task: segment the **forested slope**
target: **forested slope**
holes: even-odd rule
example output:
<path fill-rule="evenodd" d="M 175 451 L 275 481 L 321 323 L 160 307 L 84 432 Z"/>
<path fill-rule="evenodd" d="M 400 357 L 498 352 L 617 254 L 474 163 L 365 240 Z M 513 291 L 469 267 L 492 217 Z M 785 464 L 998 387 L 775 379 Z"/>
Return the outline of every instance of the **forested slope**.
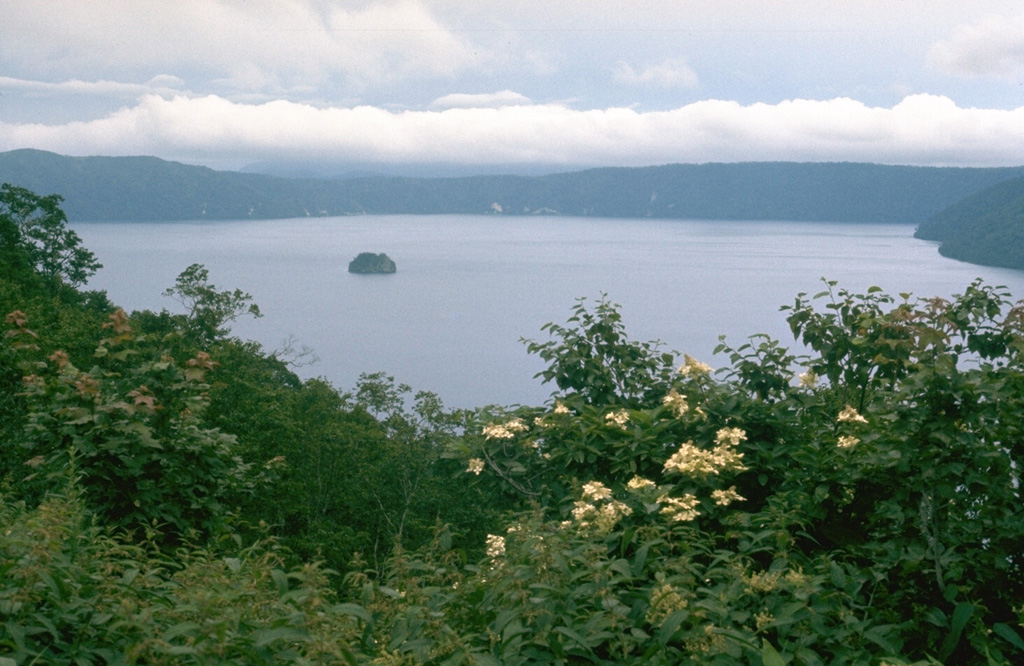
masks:
<path fill-rule="evenodd" d="M 1024 178 L 1016 178 L 993 186 L 964 199 L 930 218 L 921 224 L 915 234 L 917 238 L 942 241 L 939 251 L 944 256 L 972 263 L 1019 269 L 1024 269 Z"/>
<path fill-rule="evenodd" d="M 862 222 L 920 222 L 966 196 L 1007 179 L 1024 175 L 1024 168 L 935 168 L 846 163 L 759 163 L 676 165 L 636 168 L 605 168 L 535 177 L 494 175 L 452 178 L 409 178 L 381 176 L 334 180 L 292 179 L 249 173 L 225 172 L 146 157 L 67 157 L 32 149 L 0 153 L 0 182 L 11 182 L 38 192 L 62 194 L 70 220 L 158 220 L 270 218 L 362 214 L 553 214 L 596 217 L 843 221 Z"/>

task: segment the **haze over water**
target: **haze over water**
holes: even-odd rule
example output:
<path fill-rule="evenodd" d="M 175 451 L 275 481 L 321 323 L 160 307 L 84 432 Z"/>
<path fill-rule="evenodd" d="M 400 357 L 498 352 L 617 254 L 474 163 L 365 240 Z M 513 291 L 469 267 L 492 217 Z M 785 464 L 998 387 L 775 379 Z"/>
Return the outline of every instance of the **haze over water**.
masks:
<path fill-rule="evenodd" d="M 621 308 L 628 335 L 635 340 L 662 339 L 666 349 L 687 353 L 720 367 L 728 360 L 711 355 L 722 333 L 735 348 L 754 333 L 767 333 L 789 345 L 793 340 L 779 306 L 791 303 L 798 292 L 818 293 L 824 276 L 855 292 L 876 284 L 890 293 L 909 292 L 922 297 L 958 294 L 977 276 L 994 285 L 1006 285 L 1016 299 L 1024 296 L 1024 272 L 976 266 L 941 258 L 934 243 L 913 239 L 913 225 L 480 216 L 363 216 L 290 220 L 142 223 L 74 223 L 73 227 L 104 265 L 88 286 L 106 290 L 113 301 L 127 309 L 182 310 L 176 302 L 160 295 L 190 263 L 204 263 L 216 288 L 251 292 L 265 317 L 236 322 L 232 333 L 277 350 L 288 336 L 313 349 L 321 361 L 297 370 L 302 377 L 323 376 L 343 390 L 353 387 L 359 373 L 383 371 L 416 390 L 436 391 L 449 407 L 544 402 L 554 388 L 531 378 L 544 364 L 528 353 L 519 338 L 548 339 L 539 328 L 548 321 L 564 323 L 579 296 L 593 303 L 604 293 Z M 398 264 L 394 275 L 354 275 L 347 272 L 348 262 L 362 251 L 385 252 Z"/>

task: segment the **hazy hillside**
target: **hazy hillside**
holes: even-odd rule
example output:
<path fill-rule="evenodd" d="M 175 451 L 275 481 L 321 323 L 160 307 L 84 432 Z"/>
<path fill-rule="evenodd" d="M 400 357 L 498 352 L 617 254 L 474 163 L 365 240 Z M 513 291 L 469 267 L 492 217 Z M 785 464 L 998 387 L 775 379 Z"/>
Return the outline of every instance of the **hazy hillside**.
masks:
<path fill-rule="evenodd" d="M 0 180 L 43 193 L 60 193 L 70 220 L 137 220 L 271 218 L 359 214 L 555 214 L 579 216 L 897 222 L 922 222 L 957 201 L 992 185 L 1024 174 L 1024 167 L 979 169 L 911 167 L 848 163 L 758 163 L 678 165 L 637 168 L 605 168 L 540 176 L 482 176 L 451 178 L 370 177 L 338 179 L 295 179 L 251 173 L 225 172 L 147 157 L 68 157 L 35 150 L 18 150 L 0 154 Z"/>
<path fill-rule="evenodd" d="M 939 251 L 945 256 L 973 263 L 1019 269 L 1024 269 L 1024 176 L 1000 183 L 968 197 L 944 210 L 922 223 L 915 234 L 918 238 L 943 241 Z"/>

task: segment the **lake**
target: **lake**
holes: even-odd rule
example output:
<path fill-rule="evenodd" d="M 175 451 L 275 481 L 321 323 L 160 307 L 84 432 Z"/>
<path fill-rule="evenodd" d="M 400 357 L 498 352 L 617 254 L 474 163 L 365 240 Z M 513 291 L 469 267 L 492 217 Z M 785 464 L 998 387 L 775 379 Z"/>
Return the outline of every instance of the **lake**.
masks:
<path fill-rule="evenodd" d="M 126 309 L 181 310 L 176 302 L 160 295 L 190 263 L 203 263 L 217 289 L 241 289 L 252 294 L 265 317 L 237 321 L 232 334 L 261 342 L 268 351 L 280 348 L 289 337 L 314 350 L 320 362 L 296 370 L 302 377 L 323 376 L 343 391 L 353 387 L 360 373 L 383 371 L 415 389 L 437 392 L 449 407 L 543 403 L 554 389 L 532 378 L 544 365 L 527 354 L 521 338 L 547 339 L 540 329 L 548 321 L 565 322 L 579 296 L 594 302 L 604 293 L 621 306 L 625 327 L 633 340 L 663 340 L 666 349 L 684 352 L 717 366 L 727 361 L 711 355 L 721 333 L 736 347 L 754 333 L 767 333 L 787 343 L 793 342 L 779 305 L 791 303 L 798 292 L 817 293 L 823 276 L 854 292 L 876 284 L 892 294 L 911 292 L 922 297 L 960 294 L 974 278 L 1009 287 L 1015 297 L 1024 297 L 1024 272 L 971 265 L 940 257 L 935 243 L 913 239 L 914 225 L 740 221 L 698 221 L 545 217 L 383 215 L 252 221 L 139 222 L 79 222 L 71 225 L 104 265 L 89 283 Z M 387 253 L 399 267 L 394 275 L 349 275 L 347 262 L 363 251 Z"/>

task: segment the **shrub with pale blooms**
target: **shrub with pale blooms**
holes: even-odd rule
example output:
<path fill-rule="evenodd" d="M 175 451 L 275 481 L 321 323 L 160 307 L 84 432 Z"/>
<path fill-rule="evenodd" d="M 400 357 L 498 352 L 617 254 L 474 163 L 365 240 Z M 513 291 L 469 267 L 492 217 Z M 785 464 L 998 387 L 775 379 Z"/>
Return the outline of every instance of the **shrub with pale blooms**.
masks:
<path fill-rule="evenodd" d="M 520 418 L 514 418 L 503 424 L 491 424 L 483 428 L 483 433 L 486 439 L 510 439 L 514 438 L 516 434 L 527 431 L 529 428 Z"/>

